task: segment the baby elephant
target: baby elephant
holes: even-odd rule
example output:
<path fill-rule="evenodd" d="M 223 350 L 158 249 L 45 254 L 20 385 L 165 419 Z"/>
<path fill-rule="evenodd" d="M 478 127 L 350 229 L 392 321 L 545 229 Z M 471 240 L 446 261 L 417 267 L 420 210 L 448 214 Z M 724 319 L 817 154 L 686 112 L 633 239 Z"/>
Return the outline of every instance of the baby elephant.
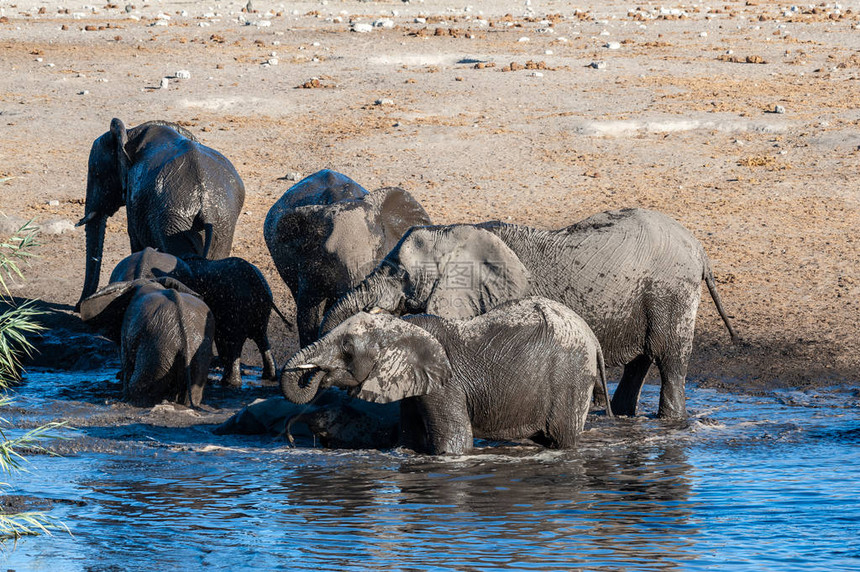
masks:
<path fill-rule="evenodd" d="M 187 405 L 200 406 L 212 355 L 214 319 L 206 304 L 180 283 L 169 278 L 158 280 L 137 280 L 111 284 L 82 301 L 81 310 L 84 319 L 97 321 L 108 316 L 123 316 L 120 335 L 121 353 L 121 376 L 123 383 L 123 398 L 137 406 L 151 406 L 165 399 Z"/>
<path fill-rule="evenodd" d="M 270 315 L 273 308 L 290 328 L 291 323 L 275 305 L 270 287 L 258 268 L 242 258 L 232 257 L 215 260 L 209 260 L 199 256 L 189 256 L 183 259 L 148 247 L 123 259 L 111 274 L 111 282 L 167 276 L 177 279 L 199 294 L 212 311 L 215 321 L 215 343 L 224 368 L 222 383 L 232 386 L 241 386 L 240 359 L 245 340 L 252 339 L 260 351 L 263 366 L 262 379 L 276 379 L 276 367 L 271 351 L 267 332 Z"/>
<path fill-rule="evenodd" d="M 429 454 L 461 454 L 473 448 L 473 437 L 496 439 L 531 439 L 548 446 L 566 448 L 574 446 L 586 420 L 596 380 L 606 387 L 603 355 L 595 335 L 580 317 L 564 305 L 543 298 L 533 297 L 504 304 L 485 314 L 466 320 L 447 320 L 429 314 L 400 318 L 389 315 L 361 313 L 349 318 L 318 341 L 293 355 L 281 374 L 281 390 L 289 400 L 302 404 L 314 397 L 320 387 L 337 386 L 348 390 L 350 395 L 380 404 L 401 399 L 401 445 Z"/>

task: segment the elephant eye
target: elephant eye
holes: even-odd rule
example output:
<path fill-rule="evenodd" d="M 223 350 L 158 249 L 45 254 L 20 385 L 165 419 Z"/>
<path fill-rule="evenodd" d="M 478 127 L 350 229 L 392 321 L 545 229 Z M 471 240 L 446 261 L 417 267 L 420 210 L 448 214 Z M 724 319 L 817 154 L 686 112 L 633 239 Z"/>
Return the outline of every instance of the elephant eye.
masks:
<path fill-rule="evenodd" d="M 351 357 L 354 351 L 354 342 L 351 336 L 347 336 L 342 339 L 341 347 L 343 352 L 347 357 Z"/>

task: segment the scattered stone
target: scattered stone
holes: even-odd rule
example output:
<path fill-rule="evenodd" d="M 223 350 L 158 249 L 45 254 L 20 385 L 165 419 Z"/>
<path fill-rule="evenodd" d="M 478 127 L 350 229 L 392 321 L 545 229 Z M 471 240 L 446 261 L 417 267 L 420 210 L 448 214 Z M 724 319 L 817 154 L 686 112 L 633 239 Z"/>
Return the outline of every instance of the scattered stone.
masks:
<path fill-rule="evenodd" d="M 373 103 L 378 106 L 390 105 L 394 105 L 394 99 L 384 98 L 382 99 L 378 99 Z"/>
<path fill-rule="evenodd" d="M 57 235 L 70 231 L 74 231 L 75 227 L 71 221 L 64 219 L 51 219 L 38 225 L 39 230 L 42 234 Z"/>
<path fill-rule="evenodd" d="M 372 32 L 374 28 L 372 24 L 364 23 L 354 23 L 351 27 L 351 31 L 359 33 L 367 33 Z"/>
<path fill-rule="evenodd" d="M 607 65 L 605 61 L 597 61 L 590 63 L 588 67 L 592 67 L 591 68 L 600 70 L 601 69 L 605 69 Z"/>
<path fill-rule="evenodd" d="M 524 43 L 530 42 L 530 38 L 526 37 L 520 37 L 517 42 Z"/>
<path fill-rule="evenodd" d="M 609 42 L 603 46 L 606 48 L 612 50 L 617 50 L 621 48 L 621 44 L 618 42 Z"/>
<path fill-rule="evenodd" d="M 773 108 L 773 113 L 778 114 L 784 114 L 786 113 L 786 109 L 784 106 L 780 105 L 775 105 L 774 110 Z"/>
<path fill-rule="evenodd" d="M 185 70 L 180 70 L 176 72 L 174 77 L 178 79 L 189 79 L 191 78 L 191 74 L 189 71 Z"/>
<path fill-rule="evenodd" d="M 169 86 L 169 80 L 167 77 L 163 77 L 160 82 L 160 89 L 167 89 Z"/>
<path fill-rule="evenodd" d="M 376 28 L 380 28 L 389 29 L 394 28 L 395 24 L 393 20 L 389 19 L 379 19 L 374 21 L 372 25 Z"/>
<path fill-rule="evenodd" d="M 529 74 L 530 77 L 535 77 L 540 78 L 544 76 L 545 75 L 541 72 L 538 72 L 536 71 Z"/>
<path fill-rule="evenodd" d="M 47 202 L 48 206 L 54 207 L 58 207 L 60 203 L 58 200 L 50 200 Z"/>
<path fill-rule="evenodd" d="M 289 172 L 284 178 L 288 181 L 299 181 L 303 178 L 302 173 L 298 172 Z"/>
<path fill-rule="evenodd" d="M 82 95 L 82 96 L 90 94 L 88 90 L 83 90 L 78 92 L 78 95 Z"/>

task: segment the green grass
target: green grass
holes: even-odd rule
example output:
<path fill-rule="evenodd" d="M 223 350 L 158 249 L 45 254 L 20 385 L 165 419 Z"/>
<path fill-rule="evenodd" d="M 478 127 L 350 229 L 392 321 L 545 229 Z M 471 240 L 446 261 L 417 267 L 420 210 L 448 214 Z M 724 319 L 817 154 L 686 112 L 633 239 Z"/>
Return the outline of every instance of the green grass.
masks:
<path fill-rule="evenodd" d="M 27 336 L 44 330 L 37 318 L 43 313 L 36 308 L 32 300 L 16 305 L 12 303 L 7 281 L 16 277 L 24 279 L 18 264 L 33 256 L 31 251 L 37 244 L 35 235 L 37 231 L 29 221 L 4 242 L 0 242 L 0 300 L 8 303 L 10 307 L 0 315 L 0 404 L 0 408 L 9 406 L 13 401 L 8 395 L 10 384 L 20 380 L 22 370 L 21 357 L 32 355 L 33 347 Z M 26 449 L 33 451 L 45 451 L 41 444 L 46 438 L 55 438 L 54 432 L 65 424 L 50 423 L 31 430 L 19 437 L 9 438 L 5 430 L 9 425 L 7 420 L 0 418 L 0 472 L 7 475 L 26 470 L 26 459 L 19 451 Z M 23 512 L 16 514 L 0 514 L 0 549 L 5 549 L 7 541 L 31 535 L 50 534 L 52 530 L 69 530 L 66 526 L 42 512 Z M 8 488 L 8 484 L 0 482 L 0 495 Z"/>

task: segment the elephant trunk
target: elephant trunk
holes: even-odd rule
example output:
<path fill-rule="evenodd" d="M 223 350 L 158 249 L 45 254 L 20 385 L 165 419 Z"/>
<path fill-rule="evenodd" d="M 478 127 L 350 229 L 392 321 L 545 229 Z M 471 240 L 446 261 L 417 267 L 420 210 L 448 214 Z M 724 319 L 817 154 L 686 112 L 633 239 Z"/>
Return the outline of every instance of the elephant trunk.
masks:
<path fill-rule="evenodd" d="M 322 361 L 319 356 L 331 343 L 321 340 L 303 348 L 298 352 L 285 364 L 280 377 L 280 385 L 283 395 L 290 401 L 297 404 L 306 404 L 316 396 L 322 381 L 326 376 L 326 371 L 321 370 Z"/>
<path fill-rule="evenodd" d="M 375 271 L 366 279 L 354 289 L 343 296 L 337 302 L 325 315 L 321 324 L 319 332 L 321 337 L 352 316 L 363 311 L 376 313 L 383 312 L 398 315 L 405 313 L 405 296 L 403 292 L 403 286 L 397 276 L 393 275 L 385 268 L 381 267 Z"/>
<path fill-rule="evenodd" d="M 83 289 L 76 308 L 79 311 L 81 301 L 93 294 L 97 290 L 99 282 L 104 239 L 107 217 L 101 216 L 94 212 L 87 214 L 84 219 L 86 226 L 86 253 L 85 276 Z"/>

